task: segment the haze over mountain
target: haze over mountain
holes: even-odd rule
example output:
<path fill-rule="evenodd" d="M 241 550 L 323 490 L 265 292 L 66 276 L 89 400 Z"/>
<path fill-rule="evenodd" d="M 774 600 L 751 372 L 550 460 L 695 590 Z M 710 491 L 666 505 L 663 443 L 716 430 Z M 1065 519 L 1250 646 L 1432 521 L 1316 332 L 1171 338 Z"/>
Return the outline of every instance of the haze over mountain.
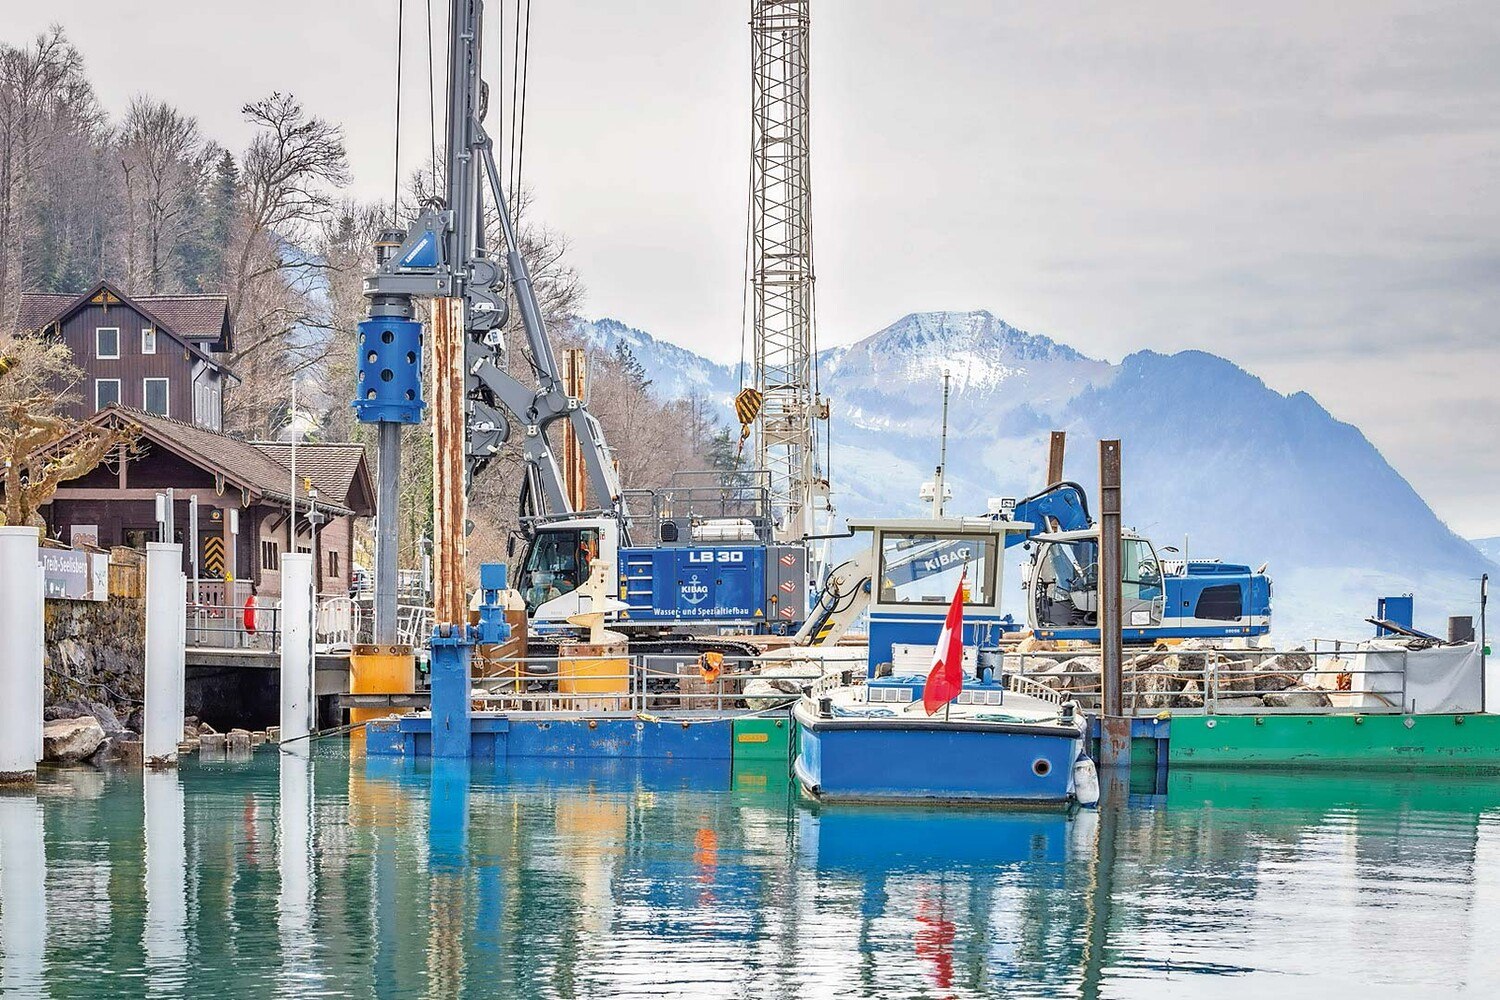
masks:
<path fill-rule="evenodd" d="M 1054 339 L 1016 329 L 985 311 L 913 313 L 859 342 L 822 352 L 818 362 L 824 391 L 833 401 L 831 478 L 840 515 L 922 514 L 917 487 L 931 477 L 937 460 L 944 370 L 950 373 L 949 474 L 956 511 L 983 511 L 989 497 L 1029 495 L 1043 485 L 1048 431 L 1062 428 L 1070 435 L 1066 476 L 1096 494 L 1098 439 L 1122 439 L 1125 522 L 1163 546 L 1186 547 L 1192 556 L 1268 565 L 1274 586 L 1275 633 L 1282 638 L 1361 636 L 1378 596 L 1411 592 L 1417 595 L 1418 624 L 1439 631 L 1447 615 L 1476 613 L 1479 574 L 1498 569 L 1477 547 L 1453 533 L 1356 427 L 1335 419 L 1305 391 L 1284 396 L 1228 360 L 1201 351 L 1132 353 L 1117 364 L 1093 359 Z M 740 384 L 736 371 L 611 319 L 579 326 L 587 341 L 609 349 L 626 342 L 665 397 L 697 392 L 726 403 Z M 1017 556 L 1007 565 L 1008 591 L 1019 598 Z"/>

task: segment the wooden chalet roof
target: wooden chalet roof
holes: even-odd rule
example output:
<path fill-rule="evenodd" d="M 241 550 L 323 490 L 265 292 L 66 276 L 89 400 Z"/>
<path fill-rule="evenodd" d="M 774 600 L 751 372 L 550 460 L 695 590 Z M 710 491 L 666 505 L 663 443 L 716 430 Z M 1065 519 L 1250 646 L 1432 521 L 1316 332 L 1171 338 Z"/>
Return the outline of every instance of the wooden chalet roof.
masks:
<path fill-rule="evenodd" d="M 223 295 L 206 294 L 202 295 L 167 295 L 133 296 L 127 301 L 143 304 L 173 331 L 186 338 L 211 341 L 227 338 L 230 329 L 228 296 Z"/>
<path fill-rule="evenodd" d="M 300 443 L 296 450 L 296 471 L 299 478 L 306 476 L 311 479 L 321 501 L 327 499 L 345 506 L 359 516 L 373 515 L 375 511 L 375 495 L 363 445 L 356 443 Z M 291 466 L 291 446 L 285 442 L 257 442 L 253 445 L 290 472 Z"/>
<path fill-rule="evenodd" d="M 32 333 L 37 332 L 54 322 L 78 300 L 79 296 L 72 294 L 60 294 L 25 292 L 22 296 L 17 321 L 17 329 L 23 332 Z"/>
<path fill-rule="evenodd" d="M 16 326 L 21 333 L 40 333 L 54 325 L 59 325 L 100 296 L 137 311 L 151 323 L 156 330 L 176 340 L 201 360 L 235 377 L 223 362 L 205 352 L 203 344 L 219 344 L 227 350 L 233 342 L 226 295 L 128 296 L 109 282 L 103 280 L 80 295 L 26 292 L 22 295 Z"/>
<path fill-rule="evenodd" d="M 134 409 L 111 405 L 95 414 L 78 433 L 90 426 L 134 426 L 146 442 L 166 449 L 223 480 L 225 484 L 249 492 L 251 502 L 260 499 L 290 504 L 293 486 L 290 470 L 257 445 L 199 427 Z M 318 490 L 318 508 L 337 515 L 365 515 L 374 513 L 372 501 L 367 510 L 353 508 L 346 504 L 347 489 L 344 494 L 325 493 L 310 469 L 306 474 Z M 302 471 L 304 446 L 299 445 L 296 496 L 299 505 L 308 502 Z M 313 447 L 358 449 L 363 460 L 362 445 Z M 53 447 L 61 447 L 69 439 L 65 439 Z M 358 477 L 358 469 L 351 476 L 351 481 Z"/>

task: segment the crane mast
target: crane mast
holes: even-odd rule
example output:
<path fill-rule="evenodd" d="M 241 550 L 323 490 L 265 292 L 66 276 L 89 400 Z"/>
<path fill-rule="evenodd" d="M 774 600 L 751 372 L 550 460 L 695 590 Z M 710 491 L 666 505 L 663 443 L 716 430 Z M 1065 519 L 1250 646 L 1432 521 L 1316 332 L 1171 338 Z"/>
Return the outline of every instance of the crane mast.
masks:
<path fill-rule="evenodd" d="M 814 284 L 811 226 L 809 76 L 809 0 L 752 0 L 752 146 L 750 244 L 753 312 L 754 382 L 761 399 L 755 429 L 757 465 L 768 473 L 772 513 L 776 520 L 778 542 L 801 542 L 817 534 L 814 522 L 818 508 L 827 509 L 829 486 L 817 460 L 818 420 L 827 420 L 827 406 L 815 385 Z"/>

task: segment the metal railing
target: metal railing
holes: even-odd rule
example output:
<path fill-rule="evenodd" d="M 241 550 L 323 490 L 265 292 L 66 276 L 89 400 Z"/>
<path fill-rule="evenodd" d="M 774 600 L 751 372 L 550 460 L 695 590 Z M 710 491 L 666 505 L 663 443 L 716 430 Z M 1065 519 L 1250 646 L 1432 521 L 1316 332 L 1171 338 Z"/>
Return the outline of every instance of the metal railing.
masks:
<path fill-rule="evenodd" d="M 189 581 L 187 612 L 187 646 L 198 648 L 238 649 L 265 652 L 279 652 L 282 628 L 280 601 L 276 598 L 256 596 L 252 613 L 247 613 L 248 585 L 238 580 L 228 585 L 221 581 L 199 581 L 199 600 L 195 600 L 193 582 Z M 319 652 L 341 652 L 349 650 L 367 630 L 368 617 L 360 602 L 341 593 L 319 597 L 315 606 L 314 643 Z"/>
<path fill-rule="evenodd" d="M 206 603 L 193 603 L 190 595 L 187 610 L 187 646 L 194 647 L 253 650 L 274 652 L 280 649 L 280 603 L 272 599 L 257 599 L 252 620 L 247 622 L 244 604 Z"/>
<path fill-rule="evenodd" d="M 691 712 L 752 713 L 785 707 L 825 680 L 819 664 L 778 664 L 775 674 L 762 673 L 767 661 L 746 657 L 725 657 L 718 670 L 703 671 L 698 656 L 647 654 L 580 658 L 496 657 L 482 656 L 475 661 L 475 702 L 487 710 L 639 714 Z"/>

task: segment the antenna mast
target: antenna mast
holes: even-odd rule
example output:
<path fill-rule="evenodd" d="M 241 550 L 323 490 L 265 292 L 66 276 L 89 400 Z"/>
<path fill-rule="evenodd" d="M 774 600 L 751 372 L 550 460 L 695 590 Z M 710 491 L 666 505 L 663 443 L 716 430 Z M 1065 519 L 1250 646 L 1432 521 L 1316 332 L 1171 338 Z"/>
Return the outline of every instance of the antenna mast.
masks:
<path fill-rule="evenodd" d="M 828 484 L 817 462 L 818 420 L 828 418 L 827 402 L 818 396 L 814 378 L 813 273 L 811 225 L 809 130 L 809 0 L 751 0 L 752 84 L 751 258 L 756 387 L 762 399 L 756 423 L 757 465 L 769 474 L 771 512 L 777 523 L 776 540 L 796 543 L 815 535 L 815 509 L 828 509 Z"/>

